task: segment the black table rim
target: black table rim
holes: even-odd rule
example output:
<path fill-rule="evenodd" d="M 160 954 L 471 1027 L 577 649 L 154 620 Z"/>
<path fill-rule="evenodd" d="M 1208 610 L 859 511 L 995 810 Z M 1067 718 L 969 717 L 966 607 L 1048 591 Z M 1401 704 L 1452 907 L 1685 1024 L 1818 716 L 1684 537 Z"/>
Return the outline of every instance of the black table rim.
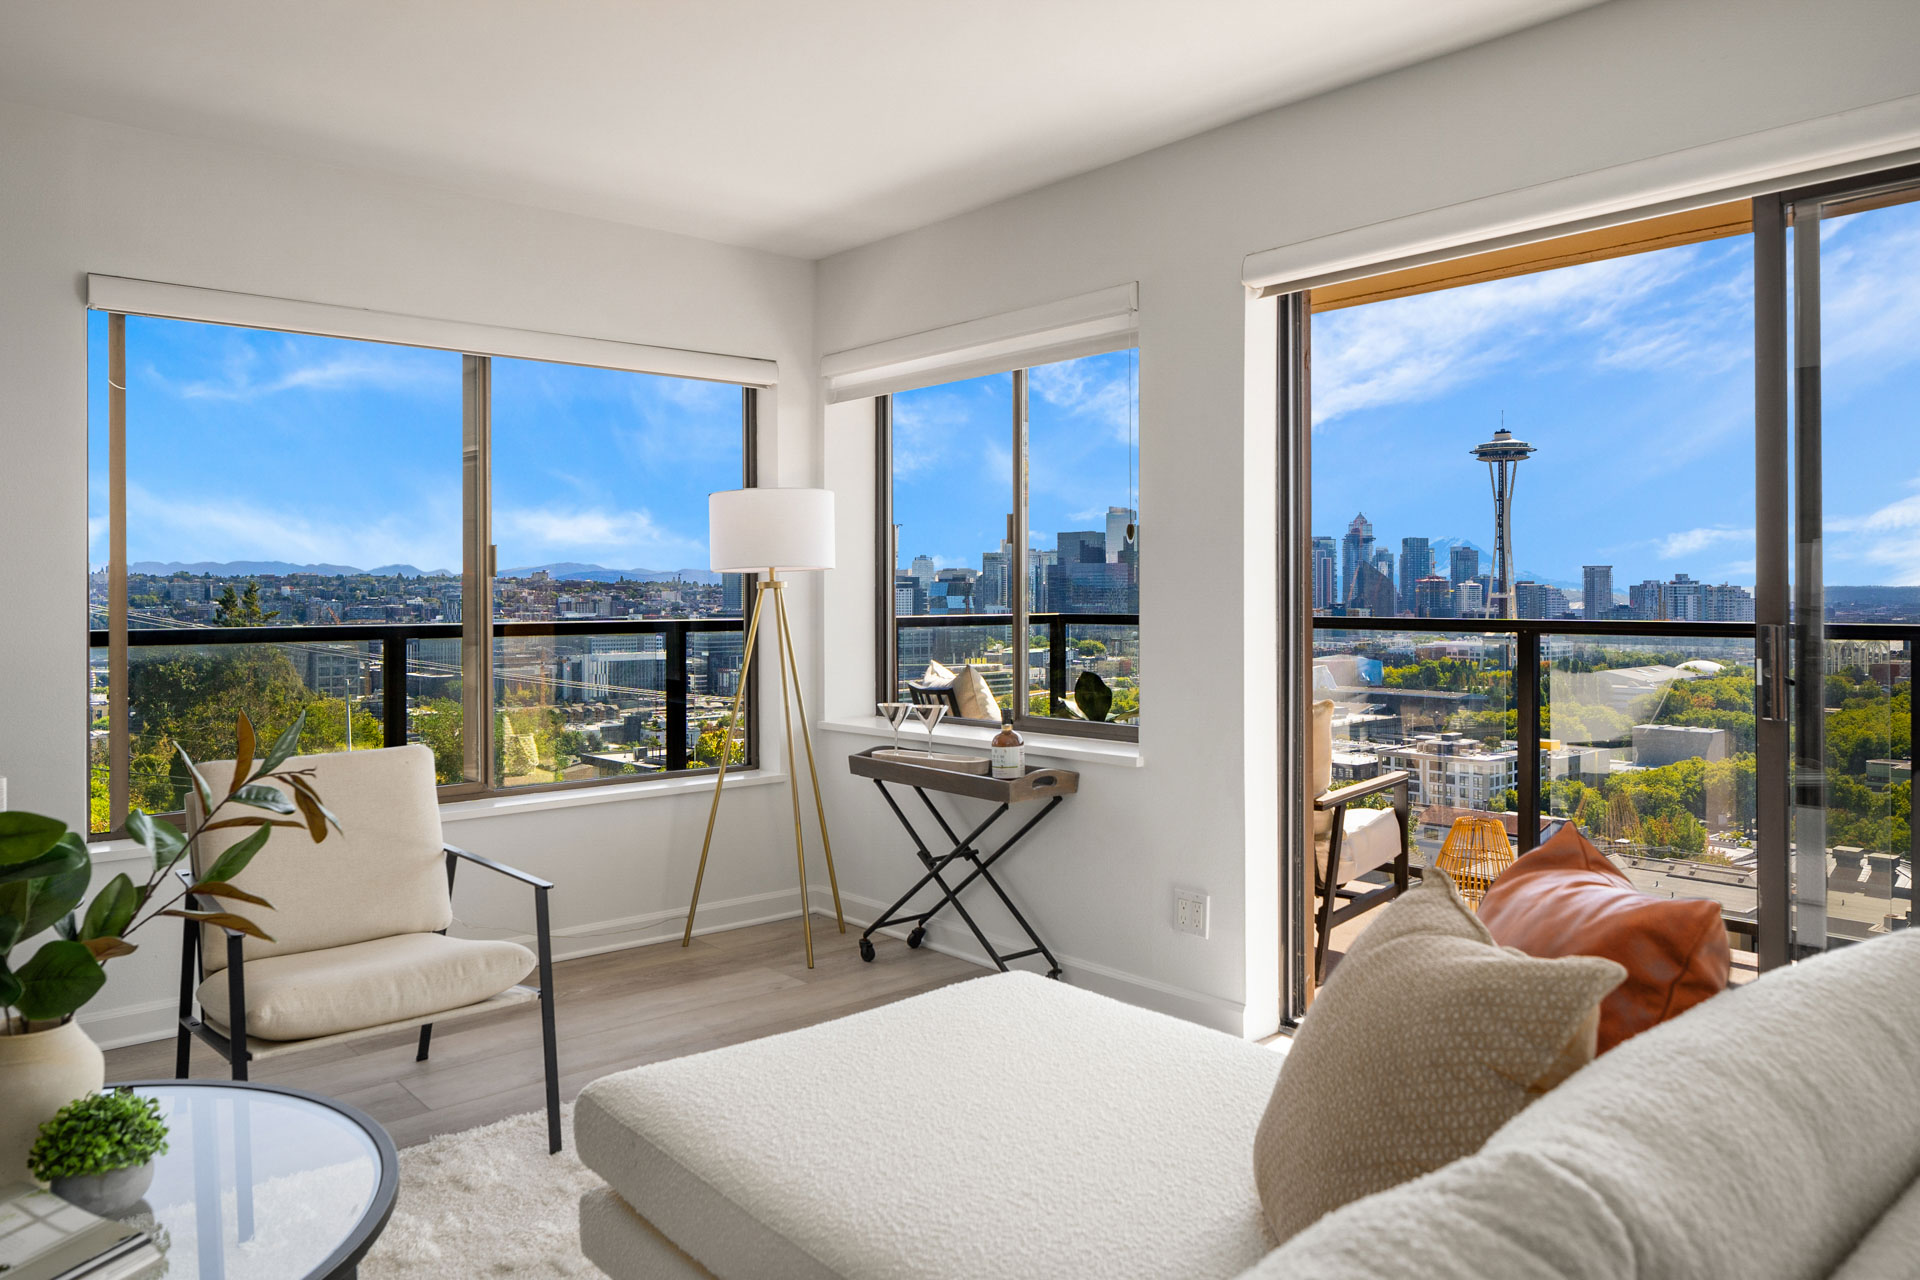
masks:
<path fill-rule="evenodd" d="M 237 1089 L 290 1096 L 333 1110 L 358 1125 L 373 1142 L 379 1154 L 379 1180 L 366 1213 L 347 1236 L 305 1280 L 343 1280 L 354 1275 L 358 1265 L 389 1221 L 396 1201 L 398 1177 L 398 1150 L 387 1131 L 368 1114 L 349 1104 L 321 1094 L 284 1085 L 247 1081 L 176 1079 L 147 1079 L 109 1083 L 102 1088 L 178 1088 L 183 1087 Z"/>

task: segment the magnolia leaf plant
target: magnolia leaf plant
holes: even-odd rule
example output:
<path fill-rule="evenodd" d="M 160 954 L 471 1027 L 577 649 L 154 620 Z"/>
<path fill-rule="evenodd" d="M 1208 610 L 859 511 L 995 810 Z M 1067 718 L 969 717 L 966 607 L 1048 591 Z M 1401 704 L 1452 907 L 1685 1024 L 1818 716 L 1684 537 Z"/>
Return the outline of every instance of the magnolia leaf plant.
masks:
<path fill-rule="evenodd" d="M 147 850 L 149 868 L 142 883 L 121 872 L 108 881 L 79 912 L 91 879 L 90 853 L 83 837 L 57 820 L 28 812 L 0 811 L 0 1006 L 7 1010 L 6 1030 L 30 1030 L 35 1022 L 64 1023 L 105 985 L 104 963 L 137 950 L 130 937 L 160 915 L 209 924 L 272 942 L 272 938 L 247 916 L 231 910 L 189 910 L 183 904 L 189 895 L 223 906 L 232 903 L 271 909 L 271 904 L 231 883 L 267 843 L 275 827 L 304 827 L 316 843 L 339 825 L 312 786 L 312 770 L 283 768 L 296 750 L 305 717 L 303 711 L 257 762 L 254 729 L 244 712 L 237 719 L 234 770 L 217 788 L 176 743 L 178 758 L 198 800 L 199 821 L 184 829 L 134 808 L 128 815 L 124 832 Z M 168 874 L 203 832 L 252 828 L 188 886 L 179 886 Z M 27 941 L 49 930 L 55 935 L 19 965 L 14 960 Z"/>

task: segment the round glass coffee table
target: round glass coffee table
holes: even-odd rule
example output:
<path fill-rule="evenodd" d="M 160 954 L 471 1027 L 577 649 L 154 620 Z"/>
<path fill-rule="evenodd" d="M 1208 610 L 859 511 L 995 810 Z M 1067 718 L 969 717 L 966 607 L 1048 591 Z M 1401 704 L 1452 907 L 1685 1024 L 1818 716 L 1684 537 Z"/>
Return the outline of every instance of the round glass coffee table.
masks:
<path fill-rule="evenodd" d="M 392 1140 L 378 1123 L 352 1106 L 305 1091 L 275 1085 L 209 1080 L 128 1081 L 135 1093 L 157 1099 L 169 1130 L 169 1151 L 155 1160 L 155 1177 L 142 1202 L 122 1220 L 158 1235 L 167 1260 L 146 1270 L 140 1280 L 332 1280 L 350 1277 L 391 1216 L 397 1187 L 398 1157 Z"/>

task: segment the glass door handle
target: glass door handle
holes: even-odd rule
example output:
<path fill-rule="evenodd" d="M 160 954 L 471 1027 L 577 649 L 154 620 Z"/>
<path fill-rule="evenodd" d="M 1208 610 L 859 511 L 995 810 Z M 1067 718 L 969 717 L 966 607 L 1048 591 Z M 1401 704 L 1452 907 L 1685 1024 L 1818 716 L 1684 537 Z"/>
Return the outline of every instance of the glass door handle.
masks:
<path fill-rule="evenodd" d="M 1755 696 L 1755 714 L 1758 719 L 1781 721 L 1788 718 L 1790 704 L 1788 690 L 1792 684 L 1787 657 L 1787 627 L 1783 624 L 1761 624 L 1756 629 Z"/>

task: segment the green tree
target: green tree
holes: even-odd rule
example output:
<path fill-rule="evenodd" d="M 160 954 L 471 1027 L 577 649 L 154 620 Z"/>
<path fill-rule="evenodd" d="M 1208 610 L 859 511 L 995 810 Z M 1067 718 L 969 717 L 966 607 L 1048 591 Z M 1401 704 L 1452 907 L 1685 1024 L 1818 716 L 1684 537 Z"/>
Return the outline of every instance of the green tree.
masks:
<path fill-rule="evenodd" d="M 237 593 L 231 584 L 227 585 L 216 603 L 214 621 L 217 627 L 255 627 L 264 625 L 280 615 L 278 610 L 262 612 L 258 582 L 250 580 L 242 593 Z"/>
<path fill-rule="evenodd" d="M 694 763 L 699 766 L 718 766 L 726 742 L 731 738 L 731 748 L 727 757 L 729 765 L 744 763 L 746 756 L 746 743 L 744 733 L 736 737 L 732 732 L 732 715 L 727 713 L 712 721 L 702 722 L 694 751 Z"/>

